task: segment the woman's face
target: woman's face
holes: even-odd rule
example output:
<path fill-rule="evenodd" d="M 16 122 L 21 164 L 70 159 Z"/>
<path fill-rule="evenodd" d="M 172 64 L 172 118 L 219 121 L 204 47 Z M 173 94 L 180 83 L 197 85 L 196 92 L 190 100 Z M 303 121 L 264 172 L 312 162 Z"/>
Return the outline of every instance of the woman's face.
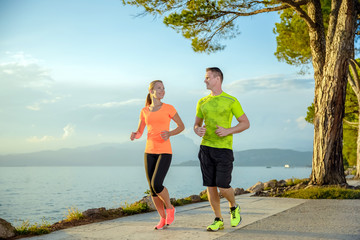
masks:
<path fill-rule="evenodd" d="M 165 89 L 163 83 L 159 82 L 156 82 L 153 89 L 149 91 L 152 91 L 150 92 L 154 98 L 161 99 L 164 97 L 165 93 Z"/>

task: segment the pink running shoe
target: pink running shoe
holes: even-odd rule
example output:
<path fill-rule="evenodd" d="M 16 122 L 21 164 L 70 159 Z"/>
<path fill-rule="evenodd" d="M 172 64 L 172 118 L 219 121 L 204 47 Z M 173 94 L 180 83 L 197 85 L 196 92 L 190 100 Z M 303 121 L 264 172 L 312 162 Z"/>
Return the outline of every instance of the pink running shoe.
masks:
<path fill-rule="evenodd" d="M 171 225 L 174 222 L 175 218 L 175 213 L 176 211 L 173 205 L 172 208 L 173 209 L 166 209 L 166 215 L 167 213 L 166 219 L 166 223 L 167 225 Z"/>
<path fill-rule="evenodd" d="M 163 229 L 166 224 L 166 219 L 165 218 L 161 218 L 158 224 L 158 225 L 155 226 L 155 230 L 159 230 Z"/>

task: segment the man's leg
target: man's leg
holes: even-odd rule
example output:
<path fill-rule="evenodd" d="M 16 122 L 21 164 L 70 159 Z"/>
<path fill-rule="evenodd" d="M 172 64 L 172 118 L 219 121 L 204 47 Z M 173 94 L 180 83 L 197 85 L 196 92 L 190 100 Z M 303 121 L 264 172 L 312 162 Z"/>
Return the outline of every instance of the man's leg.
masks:
<path fill-rule="evenodd" d="M 215 214 L 215 216 L 221 219 L 222 219 L 221 211 L 220 206 L 220 198 L 218 192 L 217 187 L 207 187 L 208 197 L 208 199 L 213 210 Z"/>
<path fill-rule="evenodd" d="M 228 200 L 229 204 L 230 209 L 231 207 L 235 207 L 236 205 L 234 191 L 232 187 L 228 188 L 219 188 L 221 195 L 225 197 Z"/>

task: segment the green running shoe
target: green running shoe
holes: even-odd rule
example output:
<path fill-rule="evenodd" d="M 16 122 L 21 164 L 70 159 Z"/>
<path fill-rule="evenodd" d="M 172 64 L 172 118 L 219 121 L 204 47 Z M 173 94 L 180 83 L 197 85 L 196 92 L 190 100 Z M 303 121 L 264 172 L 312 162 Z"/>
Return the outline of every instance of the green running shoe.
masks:
<path fill-rule="evenodd" d="M 242 219 L 240 215 L 240 207 L 238 204 L 234 210 L 231 210 L 231 226 L 234 227 L 238 226 L 241 223 Z"/>
<path fill-rule="evenodd" d="M 223 229 L 224 229 L 224 225 L 223 220 L 219 218 L 215 218 L 214 222 L 210 225 L 207 227 L 207 231 L 217 231 Z"/>

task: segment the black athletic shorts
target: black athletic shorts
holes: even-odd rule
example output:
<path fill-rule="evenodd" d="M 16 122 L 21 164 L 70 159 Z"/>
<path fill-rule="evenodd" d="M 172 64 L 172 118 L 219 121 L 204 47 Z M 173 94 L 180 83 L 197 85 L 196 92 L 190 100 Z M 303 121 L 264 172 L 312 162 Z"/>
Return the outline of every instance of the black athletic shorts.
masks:
<path fill-rule="evenodd" d="M 231 149 L 220 148 L 216 148 L 200 145 L 200 150 L 198 155 L 200 162 L 203 180 L 203 185 L 209 187 L 230 188 L 231 178 L 233 167 L 233 163 L 234 159 L 233 152 Z"/>

